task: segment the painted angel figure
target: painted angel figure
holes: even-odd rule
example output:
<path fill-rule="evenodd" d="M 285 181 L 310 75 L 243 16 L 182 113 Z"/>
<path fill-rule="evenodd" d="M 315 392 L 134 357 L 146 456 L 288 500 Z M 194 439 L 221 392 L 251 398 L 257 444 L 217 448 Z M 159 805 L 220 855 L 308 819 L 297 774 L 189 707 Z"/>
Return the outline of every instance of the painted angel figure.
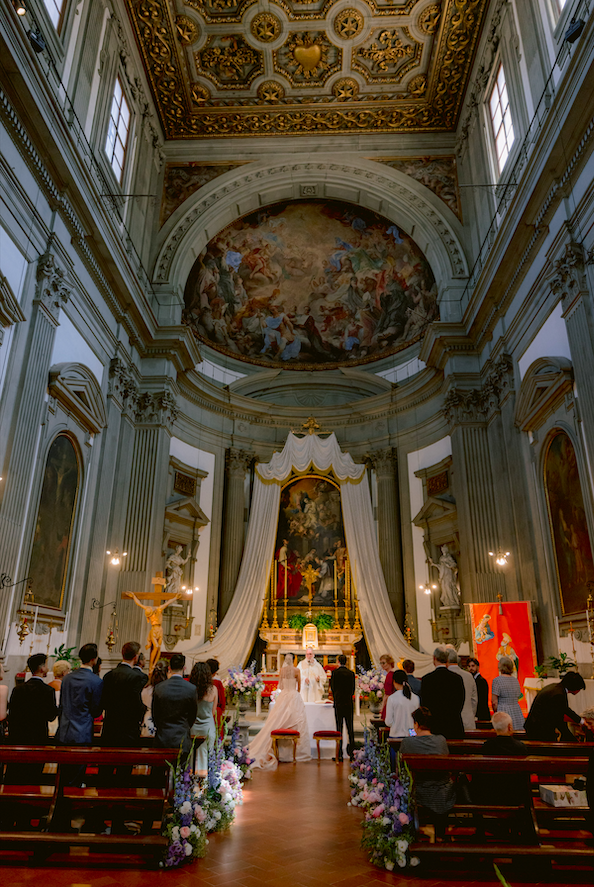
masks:
<path fill-rule="evenodd" d="M 438 570 L 440 587 L 441 591 L 440 597 L 441 605 L 440 609 L 460 609 L 460 594 L 457 582 L 458 569 L 456 561 L 450 552 L 447 544 L 441 545 L 441 556 L 438 563 L 434 563 L 430 558 L 429 563 Z"/>

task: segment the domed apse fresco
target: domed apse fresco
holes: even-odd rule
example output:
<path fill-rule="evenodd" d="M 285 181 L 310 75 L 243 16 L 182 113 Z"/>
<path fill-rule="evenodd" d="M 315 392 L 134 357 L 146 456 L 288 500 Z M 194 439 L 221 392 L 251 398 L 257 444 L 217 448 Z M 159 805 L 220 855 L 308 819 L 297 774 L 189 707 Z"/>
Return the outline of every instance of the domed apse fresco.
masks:
<path fill-rule="evenodd" d="M 345 203 L 329 201 L 283 202 L 238 219 L 213 238 L 194 264 L 186 285 L 184 319 L 199 340 L 232 357 L 260 365 L 290 369 L 325 369 L 374 361 L 397 352 L 421 338 L 429 323 L 439 318 L 436 283 L 427 260 L 412 239 L 394 224 L 376 213 Z"/>

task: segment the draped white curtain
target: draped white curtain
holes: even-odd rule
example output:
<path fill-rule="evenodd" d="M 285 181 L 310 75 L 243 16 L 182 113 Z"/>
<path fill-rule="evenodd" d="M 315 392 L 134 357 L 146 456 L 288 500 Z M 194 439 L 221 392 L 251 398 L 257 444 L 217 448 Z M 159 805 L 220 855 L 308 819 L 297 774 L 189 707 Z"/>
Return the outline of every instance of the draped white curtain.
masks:
<path fill-rule="evenodd" d="M 340 484 L 345 533 L 364 630 L 372 659 L 377 664 L 382 653 L 391 653 L 397 661 L 401 656 L 415 661 L 417 674 L 421 674 L 433 664 L 431 658 L 408 646 L 395 620 L 388 596 L 380 560 L 372 513 L 370 494 L 363 465 L 357 465 L 349 454 L 342 452 L 334 434 L 324 439 L 312 434 L 301 438 L 289 433 L 283 452 L 274 454 L 270 462 L 257 467 L 247 536 L 238 581 L 230 607 L 213 641 L 188 651 L 193 659 L 213 657 L 219 660 L 222 670 L 244 663 L 253 645 L 259 623 L 273 556 L 277 528 L 281 486 L 293 470 L 302 474 L 312 467 L 322 472 L 332 470 Z"/>

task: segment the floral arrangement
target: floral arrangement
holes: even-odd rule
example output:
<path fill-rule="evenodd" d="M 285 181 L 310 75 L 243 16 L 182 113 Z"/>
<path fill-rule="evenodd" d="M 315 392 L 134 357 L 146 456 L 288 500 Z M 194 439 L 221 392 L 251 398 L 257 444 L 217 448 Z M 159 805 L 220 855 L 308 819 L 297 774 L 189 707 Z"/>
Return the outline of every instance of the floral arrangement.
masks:
<path fill-rule="evenodd" d="M 362 698 L 367 699 L 373 703 L 383 701 L 385 676 L 378 669 L 364 670 L 362 666 L 358 666 L 357 684 L 359 692 Z"/>
<path fill-rule="evenodd" d="M 289 620 L 289 626 L 296 631 L 302 631 L 306 624 L 314 624 L 320 632 L 331 629 L 334 623 L 334 619 L 331 615 L 323 613 L 319 613 L 308 618 L 301 614 L 294 614 Z"/>
<path fill-rule="evenodd" d="M 252 775 L 252 766 L 255 759 L 251 758 L 249 754 L 249 746 L 242 746 L 239 737 L 239 722 L 237 718 L 232 731 L 227 756 L 227 760 L 234 764 L 241 774 L 241 780 L 250 779 Z"/>
<path fill-rule="evenodd" d="M 198 779 L 193 772 L 191 763 L 193 759 L 193 745 L 190 754 L 182 761 L 181 749 L 174 769 L 172 766 L 174 777 L 174 794 L 173 809 L 168 817 L 164 832 L 168 842 L 164 863 L 165 867 L 175 867 L 205 855 L 207 842 L 205 829 L 203 824 L 204 820 L 195 802 L 196 791 L 199 791 Z"/>
<path fill-rule="evenodd" d="M 398 755 L 397 762 L 397 774 L 391 773 L 389 746 L 379 744 L 376 733 L 366 729 L 363 748 L 355 751 L 349 778 L 352 787 L 350 805 L 360 807 L 365 811 L 365 818 L 362 824 L 363 829 L 362 846 L 368 850 L 371 862 L 390 871 L 396 866 L 417 865 L 420 860 L 416 857 L 408 858 L 408 849 L 414 837 L 414 807 L 411 793 L 412 779 L 410 772 Z"/>
<path fill-rule="evenodd" d="M 264 684 L 261 674 L 256 672 L 256 664 L 254 660 L 249 666 L 242 670 L 234 667 L 229 668 L 229 676 L 223 680 L 228 699 L 232 703 L 237 703 L 239 697 L 251 699 L 255 699 L 256 695 L 264 689 Z"/>
<path fill-rule="evenodd" d="M 195 792 L 195 814 L 207 833 L 227 830 L 235 819 L 235 806 L 243 804 L 243 793 L 241 783 L 242 774 L 240 768 L 231 760 L 226 758 L 224 743 L 217 735 L 213 747 L 209 749 L 208 764 L 208 774 L 203 787 L 198 786 Z"/>

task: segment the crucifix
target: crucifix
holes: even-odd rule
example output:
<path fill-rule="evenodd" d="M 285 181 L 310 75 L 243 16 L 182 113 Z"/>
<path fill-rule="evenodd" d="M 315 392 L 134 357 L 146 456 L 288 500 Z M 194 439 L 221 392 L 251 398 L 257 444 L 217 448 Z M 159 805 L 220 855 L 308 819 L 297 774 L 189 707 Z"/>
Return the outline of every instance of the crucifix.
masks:
<path fill-rule="evenodd" d="M 150 653 L 149 671 L 151 674 L 160 656 L 163 637 L 162 620 L 162 612 L 169 605 L 182 597 L 181 593 L 174 594 L 163 591 L 168 581 L 163 577 L 163 573 L 159 571 L 151 580 L 154 590 L 150 592 L 142 592 L 137 595 L 132 592 L 124 592 L 121 598 L 130 598 L 145 611 L 145 615 L 150 627 L 148 641 L 146 648 Z M 149 601 L 150 605 L 143 605 L 142 600 Z"/>
<path fill-rule="evenodd" d="M 319 571 L 314 569 L 310 563 L 302 575 L 308 590 L 308 608 L 311 610 L 313 595 L 312 587 L 315 580 L 319 575 Z"/>

